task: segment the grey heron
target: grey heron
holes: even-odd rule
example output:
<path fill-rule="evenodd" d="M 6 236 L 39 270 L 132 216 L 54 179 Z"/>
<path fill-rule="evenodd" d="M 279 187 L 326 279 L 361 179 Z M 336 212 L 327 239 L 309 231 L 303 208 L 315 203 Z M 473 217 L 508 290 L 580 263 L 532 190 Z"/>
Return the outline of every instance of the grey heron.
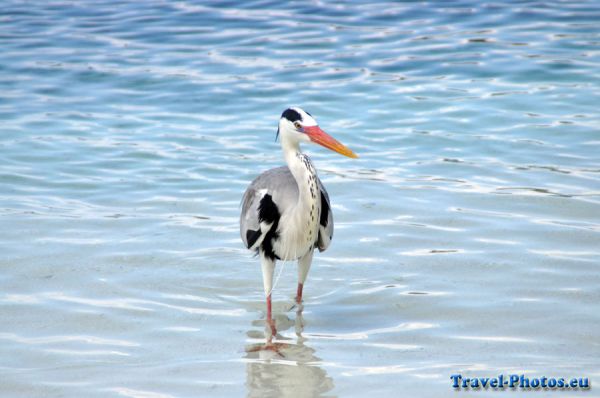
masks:
<path fill-rule="evenodd" d="M 328 194 L 318 176 L 314 166 L 309 157 L 301 152 L 299 144 L 312 142 L 354 159 L 358 157 L 354 152 L 320 129 L 316 121 L 309 113 L 297 107 L 287 108 L 282 114 L 277 131 L 287 166 L 271 169 L 260 174 L 248 187 L 243 196 L 240 220 L 240 233 L 245 246 L 258 254 L 261 263 L 264 291 L 266 298 L 267 320 L 274 334 L 276 330 L 272 318 L 271 294 L 273 286 L 273 277 L 276 261 L 298 261 L 298 280 L 296 301 L 300 306 L 302 299 L 303 287 L 312 262 L 315 247 L 322 251 L 327 250 L 333 235 L 333 218 Z"/>

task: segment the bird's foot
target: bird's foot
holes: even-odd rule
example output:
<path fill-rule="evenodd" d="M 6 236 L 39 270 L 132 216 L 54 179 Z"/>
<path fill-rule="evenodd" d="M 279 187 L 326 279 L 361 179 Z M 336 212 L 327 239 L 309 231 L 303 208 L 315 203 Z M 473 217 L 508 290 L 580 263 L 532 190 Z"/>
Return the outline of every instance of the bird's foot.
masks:
<path fill-rule="evenodd" d="M 289 344 L 283 343 L 273 342 L 269 342 L 265 344 L 263 349 L 267 351 L 271 351 L 283 358 L 285 358 L 285 355 L 281 352 L 288 347 L 289 347 Z"/>
<path fill-rule="evenodd" d="M 289 347 L 289 344 L 276 342 L 269 342 L 262 344 L 256 344 L 251 346 L 246 349 L 246 352 L 250 353 L 257 352 L 271 352 L 282 358 L 285 358 L 283 351 Z"/>

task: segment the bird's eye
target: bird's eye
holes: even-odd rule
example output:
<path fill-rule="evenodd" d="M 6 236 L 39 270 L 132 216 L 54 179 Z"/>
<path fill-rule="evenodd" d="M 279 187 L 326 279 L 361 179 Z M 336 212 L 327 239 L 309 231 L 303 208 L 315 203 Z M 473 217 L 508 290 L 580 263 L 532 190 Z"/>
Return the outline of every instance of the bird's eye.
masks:
<path fill-rule="evenodd" d="M 302 127 L 302 126 L 299 122 L 295 121 L 297 122 L 294 122 L 294 125 L 296 129 L 301 129 Z"/>

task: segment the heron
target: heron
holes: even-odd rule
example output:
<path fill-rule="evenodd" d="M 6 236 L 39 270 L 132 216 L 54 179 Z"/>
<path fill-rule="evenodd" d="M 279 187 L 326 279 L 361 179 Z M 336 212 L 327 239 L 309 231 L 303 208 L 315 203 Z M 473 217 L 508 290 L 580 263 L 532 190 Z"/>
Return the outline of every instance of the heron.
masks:
<path fill-rule="evenodd" d="M 281 146 L 287 166 L 278 167 L 263 172 L 249 185 L 242 198 L 242 208 L 240 218 L 240 233 L 243 242 L 248 249 L 257 253 L 260 259 L 267 312 L 267 321 L 274 335 L 276 331 L 272 316 L 272 308 L 271 295 L 273 287 L 273 277 L 276 261 L 298 261 L 298 283 L 295 301 L 300 306 L 302 302 L 303 289 L 312 261 L 315 247 L 322 252 L 328 248 L 332 240 L 334 227 L 329 195 L 324 187 L 310 158 L 301 152 L 300 143 L 315 143 L 351 158 L 358 158 L 354 152 L 323 131 L 311 114 L 298 107 L 290 107 L 284 111 L 280 117 L 276 137 L 280 137 Z"/>

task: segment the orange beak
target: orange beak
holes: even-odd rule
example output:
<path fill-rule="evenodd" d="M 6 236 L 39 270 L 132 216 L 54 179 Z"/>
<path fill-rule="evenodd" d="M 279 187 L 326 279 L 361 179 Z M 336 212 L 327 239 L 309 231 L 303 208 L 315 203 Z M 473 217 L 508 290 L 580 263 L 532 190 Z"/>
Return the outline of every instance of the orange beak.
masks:
<path fill-rule="evenodd" d="M 311 141 L 336 152 L 348 157 L 353 158 L 359 158 L 354 152 L 344 145 L 326 133 L 317 126 L 307 126 L 302 129 L 309 137 Z"/>

